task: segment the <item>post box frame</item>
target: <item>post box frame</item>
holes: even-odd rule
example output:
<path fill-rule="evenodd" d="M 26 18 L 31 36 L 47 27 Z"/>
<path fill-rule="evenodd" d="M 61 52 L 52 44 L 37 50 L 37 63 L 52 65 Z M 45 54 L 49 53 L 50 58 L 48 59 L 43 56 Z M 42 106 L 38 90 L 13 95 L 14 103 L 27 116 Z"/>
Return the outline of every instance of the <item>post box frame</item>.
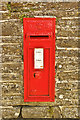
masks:
<path fill-rule="evenodd" d="M 23 37 L 24 41 L 23 43 L 24 47 L 23 49 L 24 53 L 24 102 L 53 102 L 55 99 L 55 18 L 27 18 L 23 18 L 23 25 L 24 33 Z M 28 88 L 29 84 L 29 70 L 28 72 L 29 64 L 29 53 L 28 55 L 29 51 L 29 48 L 27 44 L 27 39 L 30 40 L 30 37 L 28 33 L 26 35 L 27 30 L 26 32 L 26 23 L 27 25 L 26 21 L 32 20 L 34 21 L 35 19 L 38 20 L 43 20 L 45 23 L 45 20 L 49 20 L 53 21 L 52 36 L 51 34 L 47 34 L 49 35 L 49 40 L 52 40 L 52 46 L 49 48 L 48 43 L 49 42 L 44 43 L 46 44 L 41 47 L 44 48 L 48 48 L 50 49 L 50 74 L 49 89 L 49 96 L 31 96 L 30 97 Z M 34 41 L 33 39 L 32 41 Z"/>

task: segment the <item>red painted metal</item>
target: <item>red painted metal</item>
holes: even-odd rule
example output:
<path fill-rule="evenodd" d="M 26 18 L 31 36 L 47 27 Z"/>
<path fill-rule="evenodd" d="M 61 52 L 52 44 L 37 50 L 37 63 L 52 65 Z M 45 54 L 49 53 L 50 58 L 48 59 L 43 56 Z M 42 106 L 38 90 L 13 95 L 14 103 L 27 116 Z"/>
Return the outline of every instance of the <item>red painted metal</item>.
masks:
<path fill-rule="evenodd" d="M 33 102 L 40 101 L 38 102 L 54 101 L 55 95 L 55 18 L 23 18 L 24 36 L 24 102 Z M 35 69 L 34 66 L 34 49 L 36 48 L 43 48 L 44 52 L 44 68 L 42 69 Z"/>

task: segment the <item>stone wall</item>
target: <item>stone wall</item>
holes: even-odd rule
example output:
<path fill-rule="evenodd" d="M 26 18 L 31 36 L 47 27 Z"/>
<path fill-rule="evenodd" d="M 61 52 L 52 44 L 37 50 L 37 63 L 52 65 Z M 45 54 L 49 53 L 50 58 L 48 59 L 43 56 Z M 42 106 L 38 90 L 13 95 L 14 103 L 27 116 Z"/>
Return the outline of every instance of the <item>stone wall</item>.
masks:
<path fill-rule="evenodd" d="M 80 68 L 79 66 L 80 62 L 80 55 L 79 57 L 80 51 L 79 44 L 80 38 L 79 34 L 80 30 L 79 25 L 80 27 L 80 16 L 79 18 L 80 13 L 79 8 L 80 10 L 80 2 L 72 2 L 68 3 L 68 2 L 53 3 L 43 2 L 45 3 L 40 2 L 30 3 L 32 2 L 27 3 L 27 2 L 18 3 L 2 2 L 0 5 L 1 8 L 2 6 L 2 10 L 0 11 L 0 15 L 2 15 L 2 17 L 0 21 L 0 25 L 2 25 L 2 33 L 0 36 L 0 83 L 2 88 L 2 92 L 0 102 L 2 105 L 1 110 L 2 114 L 2 118 L 6 118 L 4 119 L 11 118 L 51 118 L 80 118 L 79 109 L 80 111 L 80 104 L 79 100 L 80 96 L 80 88 L 79 84 Z M 56 17 L 56 53 L 55 64 L 56 74 L 55 78 L 56 82 L 55 91 L 55 102 L 24 102 L 24 98 L 23 75 L 23 26 L 22 21 L 23 17 L 34 17 L 37 16 L 51 16 Z"/>

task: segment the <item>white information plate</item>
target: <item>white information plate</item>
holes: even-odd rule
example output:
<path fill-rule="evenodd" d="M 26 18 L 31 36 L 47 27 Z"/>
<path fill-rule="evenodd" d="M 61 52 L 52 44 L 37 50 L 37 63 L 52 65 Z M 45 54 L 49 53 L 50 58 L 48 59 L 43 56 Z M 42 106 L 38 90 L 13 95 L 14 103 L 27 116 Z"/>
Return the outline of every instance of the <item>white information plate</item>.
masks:
<path fill-rule="evenodd" d="M 34 51 L 34 69 L 43 69 L 43 48 L 35 48 Z"/>

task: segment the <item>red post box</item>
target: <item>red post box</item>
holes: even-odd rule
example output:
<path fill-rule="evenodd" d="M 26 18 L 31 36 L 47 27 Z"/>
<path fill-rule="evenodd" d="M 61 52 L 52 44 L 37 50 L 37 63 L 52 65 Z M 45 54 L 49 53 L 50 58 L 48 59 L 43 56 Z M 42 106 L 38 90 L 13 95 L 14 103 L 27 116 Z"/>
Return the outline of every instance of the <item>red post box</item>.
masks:
<path fill-rule="evenodd" d="M 38 102 L 54 101 L 55 95 L 55 18 L 23 18 L 24 37 L 24 101 L 27 102 L 31 102 L 36 101 L 34 102 L 40 101 Z"/>

